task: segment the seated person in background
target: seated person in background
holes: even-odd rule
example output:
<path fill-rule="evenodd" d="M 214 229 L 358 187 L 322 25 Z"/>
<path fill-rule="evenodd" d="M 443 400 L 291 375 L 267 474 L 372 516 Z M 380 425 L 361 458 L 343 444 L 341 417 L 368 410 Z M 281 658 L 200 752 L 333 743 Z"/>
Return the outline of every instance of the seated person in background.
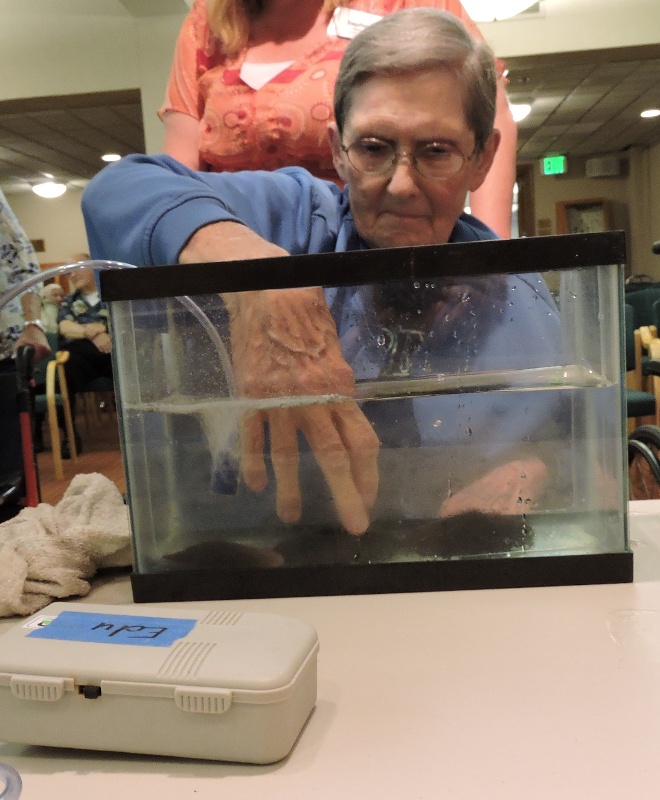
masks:
<path fill-rule="evenodd" d="M 59 330 L 58 321 L 59 306 L 64 296 L 64 289 L 59 283 L 51 283 L 44 286 L 41 317 L 46 333 L 57 334 Z"/>
<path fill-rule="evenodd" d="M 108 313 L 106 305 L 100 300 L 93 269 L 84 269 L 70 273 L 68 280 L 74 291 L 65 296 L 60 306 L 58 317 L 59 332 L 61 337 L 59 349 L 69 351 L 69 358 L 64 366 L 75 423 L 76 394 L 85 391 L 91 381 L 100 377 L 112 378 L 111 341 L 108 331 Z M 76 447 L 79 453 L 82 448 L 80 438 L 76 431 Z M 63 442 L 63 456 L 67 457 L 69 451 L 68 442 Z"/>
<path fill-rule="evenodd" d="M 64 295 L 64 289 L 60 284 L 53 282 L 44 286 L 42 294 L 41 319 L 45 333 L 50 334 L 58 334 L 59 329 L 58 322 L 59 307 Z M 43 436 L 43 424 L 46 416 L 45 412 L 34 412 L 34 429 L 33 433 L 34 447 L 36 453 L 43 452 L 45 448 Z M 45 384 L 37 384 L 32 389 L 37 394 L 43 394 L 46 390 Z"/>
<path fill-rule="evenodd" d="M 462 211 L 466 192 L 476 190 L 486 177 L 498 147 L 499 133 L 494 127 L 496 73 L 492 56 L 452 15 L 424 7 L 394 13 L 362 31 L 351 41 L 342 60 L 335 89 L 335 119 L 328 127 L 335 168 L 346 184 L 344 189 L 293 166 L 272 172 L 209 173 L 192 171 L 168 156 L 130 156 L 98 173 L 84 192 L 83 209 L 93 256 L 143 265 L 227 261 L 299 254 L 473 241 L 498 238 L 484 223 Z M 327 291 L 317 288 L 237 293 L 228 296 L 233 367 L 239 394 L 253 399 L 297 395 L 354 395 L 354 378 L 373 379 L 383 374 L 401 374 L 402 364 L 387 362 L 386 349 L 366 354 L 361 333 L 374 322 L 408 333 L 406 301 L 419 289 L 409 281 L 390 297 L 372 297 L 368 286 Z M 290 523 L 303 513 L 298 474 L 298 433 L 303 432 L 320 466 L 342 525 L 355 536 L 366 532 L 379 485 L 379 438 L 366 411 L 350 400 L 262 410 L 244 419 L 241 441 L 242 480 L 253 492 L 264 492 L 268 478 L 264 455 L 267 424 L 279 519 Z M 496 366 L 552 363 L 559 345 L 558 317 L 547 288 L 538 274 L 504 276 L 444 283 L 429 301 L 422 336 L 440 347 L 428 350 L 436 370 L 449 350 L 456 371 L 479 369 L 492 358 Z M 473 510 L 518 514 L 537 503 L 547 483 L 547 465 L 530 450 L 509 447 L 479 458 L 466 473 L 470 482 L 437 496 L 434 514 L 447 515 Z M 432 412 L 433 397 L 412 401 L 419 437 L 428 442 L 444 441 L 506 428 L 515 443 L 528 442 L 532 431 L 545 423 L 546 412 L 524 414 L 507 392 L 500 399 L 464 418 L 454 405 L 453 420 Z M 423 362 L 407 374 L 424 373 Z"/>

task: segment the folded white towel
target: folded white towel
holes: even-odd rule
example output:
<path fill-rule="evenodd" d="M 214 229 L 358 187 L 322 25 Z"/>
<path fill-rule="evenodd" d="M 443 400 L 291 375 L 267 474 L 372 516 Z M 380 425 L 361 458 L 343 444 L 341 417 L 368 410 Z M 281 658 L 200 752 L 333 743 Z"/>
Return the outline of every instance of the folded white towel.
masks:
<path fill-rule="evenodd" d="M 60 502 L 54 506 L 41 502 L 36 508 L 25 508 L 15 517 L 0 525 L 0 617 L 31 614 L 57 599 L 88 594 L 91 587 L 89 581 L 100 567 L 129 566 L 132 562 L 128 510 L 116 485 L 102 474 L 92 473 L 75 476 Z"/>

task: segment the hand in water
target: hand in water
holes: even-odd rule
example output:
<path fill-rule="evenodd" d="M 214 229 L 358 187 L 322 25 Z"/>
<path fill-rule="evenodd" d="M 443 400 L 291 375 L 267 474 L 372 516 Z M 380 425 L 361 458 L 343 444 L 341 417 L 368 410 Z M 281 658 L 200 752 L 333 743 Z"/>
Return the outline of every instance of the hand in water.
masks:
<path fill-rule="evenodd" d="M 467 512 L 474 511 L 504 515 L 521 515 L 531 510 L 542 494 L 547 484 L 548 471 L 544 462 L 534 456 L 509 462 L 495 468 L 482 477 L 454 494 L 443 503 L 439 512 L 439 517 L 448 517 Z"/>
<path fill-rule="evenodd" d="M 327 481 L 341 522 L 348 532 L 360 536 L 369 526 L 368 512 L 375 502 L 378 486 L 377 458 L 379 443 L 373 428 L 352 398 L 354 390 L 353 372 L 342 356 L 335 325 L 320 288 L 235 293 L 225 298 L 231 317 L 232 357 L 239 397 L 270 399 L 323 395 L 323 401 L 284 408 L 272 405 L 244 419 L 241 440 L 241 468 L 246 485 L 254 491 L 262 491 L 268 483 L 264 455 L 265 440 L 264 427 L 268 422 L 273 466 L 276 480 L 276 504 L 278 516 L 285 522 L 295 522 L 301 515 L 297 431 L 303 432 Z M 285 256 L 289 254 L 239 223 L 220 222 L 199 228 L 179 255 L 180 263 L 238 260 Z M 219 490 L 231 489 L 230 465 L 218 476 Z M 327 395 L 341 395 L 341 402 L 328 402 Z"/>
<path fill-rule="evenodd" d="M 341 522 L 349 533 L 359 535 L 367 530 L 369 522 L 368 512 L 375 502 L 378 488 L 377 458 L 379 443 L 371 425 L 353 400 L 354 382 L 352 371 L 342 357 L 335 325 L 320 288 L 305 289 L 271 290 L 233 295 L 229 301 L 234 372 L 240 396 L 252 398 L 281 398 L 285 402 L 291 398 L 304 397 L 312 400 L 280 407 L 272 405 L 248 416 L 243 423 L 241 442 L 242 475 L 247 486 L 254 491 L 262 491 L 268 483 L 264 455 L 266 422 L 269 428 L 271 457 L 276 480 L 276 504 L 278 517 L 286 522 L 296 522 L 301 516 L 301 499 L 298 472 L 297 430 L 305 435 L 328 484 Z M 322 402 L 313 403 L 314 395 L 324 396 Z M 335 403 L 328 396 L 341 396 Z"/>

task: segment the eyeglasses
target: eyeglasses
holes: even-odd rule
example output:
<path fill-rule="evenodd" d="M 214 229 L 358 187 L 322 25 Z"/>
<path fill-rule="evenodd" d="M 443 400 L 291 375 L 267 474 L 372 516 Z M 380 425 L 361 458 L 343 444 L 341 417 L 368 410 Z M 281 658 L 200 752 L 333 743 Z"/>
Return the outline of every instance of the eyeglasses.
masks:
<path fill-rule="evenodd" d="M 436 180 L 445 180 L 457 174 L 467 162 L 473 157 L 474 153 L 466 157 L 456 147 L 440 142 L 429 142 L 417 145 L 412 151 L 399 150 L 394 143 L 372 137 L 357 140 L 347 146 L 342 145 L 341 150 L 345 152 L 350 163 L 359 172 L 370 175 L 382 175 L 393 173 L 400 159 L 409 157 L 417 171 L 424 177 Z"/>

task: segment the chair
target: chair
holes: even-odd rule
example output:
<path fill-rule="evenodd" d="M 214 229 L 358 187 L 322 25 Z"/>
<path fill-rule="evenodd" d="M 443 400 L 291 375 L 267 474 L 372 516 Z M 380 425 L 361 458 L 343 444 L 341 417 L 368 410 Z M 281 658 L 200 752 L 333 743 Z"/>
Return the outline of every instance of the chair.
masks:
<path fill-rule="evenodd" d="M 652 304 L 651 309 L 651 316 L 650 327 L 655 330 L 655 334 L 657 335 L 658 330 L 660 330 L 660 298 Z"/>
<path fill-rule="evenodd" d="M 647 353 L 649 340 L 658 337 L 658 309 L 655 304 L 660 303 L 660 286 L 656 283 L 651 283 L 631 291 L 627 291 L 625 295 L 625 303 L 633 308 L 636 329 L 640 331 L 642 343 L 642 352 L 640 366 L 642 377 L 642 389 L 649 391 L 648 370 L 648 363 L 649 357 Z"/>
<path fill-rule="evenodd" d="M 80 396 L 85 417 L 85 426 L 87 435 L 91 436 L 92 425 L 99 425 L 98 407 L 99 403 L 97 395 L 110 393 L 112 396 L 112 402 L 110 405 L 111 412 L 114 413 L 114 381 L 110 378 L 102 377 L 98 377 L 89 382 L 84 388 L 77 393 Z M 59 334 L 48 334 L 49 342 L 54 353 L 57 348 L 59 341 Z M 68 351 L 61 351 L 65 353 L 68 360 Z M 57 345 L 53 347 L 52 338 Z M 67 434 L 69 441 L 71 441 L 68 431 Z M 66 359 L 62 362 L 65 363 Z"/>
<path fill-rule="evenodd" d="M 85 417 L 85 425 L 88 437 L 91 433 L 92 422 L 95 426 L 99 424 L 99 417 L 98 412 L 99 402 L 97 394 L 112 394 L 112 401 L 110 405 L 110 411 L 114 414 L 114 383 L 112 379 L 104 377 L 99 377 L 91 381 L 84 389 L 82 393 Z"/>
<path fill-rule="evenodd" d="M 640 332 L 635 327 L 635 317 L 633 308 L 626 303 L 624 312 L 625 334 L 626 394 L 626 407 L 629 433 L 636 427 L 642 424 L 644 419 L 652 418 L 653 423 L 660 424 L 660 376 L 652 378 L 653 392 L 644 391 L 642 383 L 642 345 Z M 649 342 L 649 355 L 653 358 L 660 358 L 660 340 L 656 339 Z"/>
<path fill-rule="evenodd" d="M 73 423 L 64 369 L 64 365 L 69 357 L 68 351 L 57 351 L 59 339 L 58 334 L 48 333 L 47 338 L 53 354 L 35 365 L 33 375 L 36 386 L 45 386 L 45 393 L 37 393 L 34 397 L 34 412 L 47 414 L 50 436 L 51 449 L 53 456 L 55 477 L 60 480 L 64 478 L 61 453 L 61 441 L 57 413 L 57 406 L 62 408 L 67 436 L 73 464 L 77 465 L 77 456 Z"/>
<path fill-rule="evenodd" d="M 630 500 L 660 499 L 660 426 L 652 424 L 650 425 L 641 425 L 630 433 L 628 439 L 629 495 Z"/>
<path fill-rule="evenodd" d="M 636 325 L 638 327 L 656 324 L 653 308 L 654 304 L 660 300 L 660 287 L 656 284 L 651 284 L 644 288 L 633 291 L 626 292 L 625 297 L 625 304 L 629 305 L 633 308 Z"/>

